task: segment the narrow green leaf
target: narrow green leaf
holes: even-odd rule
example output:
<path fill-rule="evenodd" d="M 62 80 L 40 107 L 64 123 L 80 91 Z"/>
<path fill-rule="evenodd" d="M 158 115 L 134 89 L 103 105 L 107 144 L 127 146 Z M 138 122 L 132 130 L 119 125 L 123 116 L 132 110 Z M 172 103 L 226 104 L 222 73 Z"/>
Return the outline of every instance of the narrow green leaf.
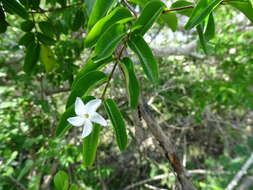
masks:
<path fill-rule="evenodd" d="M 41 45 L 40 52 L 40 59 L 41 63 L 43 63 L 45 67 L 46 72 L 48 72 L 52 71 L 52 70 L 56 65 L 56 61 L 53 53 L 51 49 L 48 47 L 44 45 Z"/>
<path fill-rule="evenodd" d="M 69 185 L 68 179 L 68 175 L 63 171 L 59 171 L 54 177 L 54 183 L 56 190 L 67 190 Z"/>
<path fill-rule="evenodd" d="M 76 184 L 72 184 L 69 189 L 70 190 L 78 190 L 79 189 L 77 185 Z"/>
<path fill-rule="evenodd" d="M 153 24 L 160 15 L 161 14 L 164 7 L 164 4 L 159 0 L 150 0 L 145 6 L 142 11 L 141 14 L 136 21 L 133 26 L 134 28 L 137 26 L 141 26 L 141 27 L 135 30 L 132 29 L 132 31 L 141 35 L 144 35 Z"/>
<path fill-rule="evenodd" d="M 96 153 L 97 147 L 99 143 L 99 135 L 101 127 L 99 124 L 93 123 L 93 129 L 91 134 L 83 139 L 83 163 L 85 167 L 90 166 L 93 164 L 96 156 Z"/>
<path fill-rule="evenodd" d="M 107 58 L 110 57 L 117 47 L 118 45 L 126 35 L 126 32 L 123 24 L 114 24 L 100 37 L 96 45 L 95 50 L 95 56 L 93 59 L 94 62 L 97 62 Z"/>
<path fill-rule="evenodd" d="M 24 70 L 27 74 L 31 74 L 35 67 L 37 62 L 38 62 L 40 51 L 40 45 L 38 43 L 32 42 L 28 47 L 27 49 L 25 58 L 24 63 Z"/>
<path fill-rule="evenodd" d="M 217 7 L 222 1 L 223 0 L 213 0 L 209 3 L 207 5 L 207 0 L 200 0 L 194 9 L 191 16 L 185 26 L 185 29 L 189 30 L 190 29 L 199 24 Z"/>
<path fill-rule="evenodd" d="M 25 33 L 24 36 L 22 36 L 18 43 L 19 45 L 23 45 L 27 47 L 28 45 L 29 47 L 30 43 L 35 41 L 35 37 L 34 33 L 28 32 L 29 33 Z"/>
<path fill-rule="evenodd" d="M 150 48 L 143 38 L 140 36 L 133 36 L 128 42 L 129 47 L 136 53 L 139 58 L 140 61 L 145 74 L 151 82 L 156 83 L 158 80 L 159 76 L 158 65 Z"/>
<path fill-rule="evenodd" d="M 194 4 L 191 2 L 186 1 L 182 0 L 181 0 L 174 2 L 171 6 L 171 8 L 177 8 L 182 7 L 191 6 Z M 186 8 L 188 9 L 177 10 L 176 13 L 184 15 L 190 17 L 192 13 L 193 8 Z"/>
<path fill-rule="evenodd" d="M 116 23 L 116 22 L 125 18 L 128 18 L 132 16 L 128 9 L 121 7 L 117 7 L 109 14 L 98 21 L 92 28 L 85 39 L 85 45 L 86 47 L 90 47 L 93 46 L 101 35 L 103 33 L 111 26 Z"/>
<path fill-rule="evenodd" d="M 108 10 L 111 6 L 113 4 L 114 0 L 94 0 L 96 1 L 92 9 L 90 17 L 88 23 L 88 27 L 89 29 L 93 27 L 92 26 L 96 24 L 98 20 L 99 20 L 104 16 L 105 16 Z"/>
<path fill-rule="evenodd" d="M 206 40 L 210 40 L 210 39 L 214 38 L 215 34 L 215 24 L 213 14 L 211 13 L 208 18 L 208 20 L 206 28 L 204 34 L 204 36 Z"/>
<path fill-rule="evenodd" d="M 32 21 L 28 20 L 22 23 L 21 24 L 21 30 L 26 31 L 24 32 L 29 32 L 33 29 L 34 25 L 34 23 Z"/>
<path fill-rule="evenodd" d="M 177 29 L 178 23 L 178 21 L 175 13 L 168 13 L 166 14 L 162 14 L 161 16 L 161 20 L 168 25 L 169 29 L 170 27 L 171 29 L 174 33 Z"/>
<path fill-rule="evenodd" d="M 206 55 L 208 53 L 207 49 L 207 45 L 206 42 L 207 44 L 205 37 L 203 33 L 203 30 L 202 25 L 198 25 L 197 27 L 197 31 L 198 33 L 201 46 L 205 53 Z"/>
<path fill-rule="evenodd" d="M 126 149 L 128 141 L 127 139 L 127 135 L 125 123 L 123 119 L 122 115 L 115 102 L 111 99 L 107 99 L 104 101 L 104 105 L 107 113 L 111 121 L 114 128 L 115 133 L 118 146 L 121 151 L 123 151 Z"/>
<path fill-rule="evenodd" d="M 46 45 L 50 45 L 48 46 L 53 45 L 55 44 L 55 40 L 39 32 L 38 31 L 37 36 L 38 40 L 42 43 Z"/>
<path fill-rule="evenodd" d="M 29 16 L 27 12 L 23 6 L 15 0 L 1 0 L 4 6 L 5 7 L 14 13 L 27 20 L 29 19 Z"/>
<path fill-rule="evenodd" d="M 75 16 L 72 26 L 72 30 L 75 31 L 76 31 L 82 27 L 85 22 L 85 17 L 84 13 L 82 9 L 80 9 L 76 12 Z"/>
<path fill-rule="evenodd" d="M 76 97 L 80 97 L 87 96 L 90 90 L 97 86 L 97 85 L 101 84 L 107 80 L 107 76 L 102 72 L 98 71 L 94 71 L 90 72 L 86 75 L 82 76 L 76 83 L 76 84 L 72 86 L 72 90 L 67 102 L 66 108 L 67 108 L 73 104 L 76 98 Z"/>
<path fill-rule="evenodd" d="M 70 117 L 72 117 L 76 115 L 75 112 L 74 104 L 72 105 L 66 109 L 66 110 L 62 115 L 59 123 L 56 129 L 56 137 L 62 137 L 71 127 L 72 126 L 68 123 L 67 119 Z M 80 98 L 82 99 L 84 103 L 86 103 L 91 100 L 95 98 L 94 97 L 88 96 L 84 96 Z"/>
<path fill-rule="evenodd" d="M 126 57 L 121 60 L 121 66 L 123 70 L 126 81 L 127 88 L 129 101 L 130 106 L 132 109 L 136 109 L 138 105 L 140 93 L 140 88 L 138 80 L 135 74 L 134 67 L 133 63 L 130 58 Z"/>
<path fill-rule="evenodd" d="M 237 9 L 241 12 L 253 23 L 253 8 L 251 2 L 247 0 L 248 1 L 241 1 L 236 0 L 232 1 L 229 1 L 225 2 Z"/>
<path fill-rule="evenodd" d="M 76 82 L 83 76 L 92 71 L 101 69 L 103 67 L 112 61 L 114 59 L 111 57 L 108 58 L 98 62 L 93 62 L 92 59 L 89 59 L 77 74 L 74 81 L 73 80 L 72 86 L 75 86 Z"/>

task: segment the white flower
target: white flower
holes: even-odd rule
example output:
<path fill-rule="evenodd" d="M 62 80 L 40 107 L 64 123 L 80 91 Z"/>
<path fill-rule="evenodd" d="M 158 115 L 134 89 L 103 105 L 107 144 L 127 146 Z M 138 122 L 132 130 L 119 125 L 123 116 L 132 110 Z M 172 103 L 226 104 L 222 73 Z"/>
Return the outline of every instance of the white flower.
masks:
<path fill-rule="evenodd" d="M 93 126 L 92 127 L 92 122 L 98 123 L 99 124 L 103 126 L 106 126 L 107 124 L 106 120 L 99 114 L 96 111 L 99 106 L 100 106 L 101 102 L 101 100 L 99 99 L 95 99 L 90 101 L 86 104 L 84 106 L 83 100 L 82 102 L 81 98 L 77 97 L 75 103 L 75 112 L 77 116 L 68 118 L 67 121 L 72 125 L 76 127 L 78 127 L 83 126 L 83 130 L 82 133 L 81 138 L 83 138 L 87 136 L 91 133 Z"/>

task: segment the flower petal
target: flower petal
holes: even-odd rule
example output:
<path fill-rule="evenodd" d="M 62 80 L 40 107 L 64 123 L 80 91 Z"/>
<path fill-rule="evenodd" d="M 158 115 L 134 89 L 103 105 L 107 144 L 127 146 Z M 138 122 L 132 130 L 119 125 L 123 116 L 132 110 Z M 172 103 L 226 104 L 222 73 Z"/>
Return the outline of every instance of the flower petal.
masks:
<path fill-rule="evenodd" d="M 84 124 L 85 120 L 83 117 L 77 116 L 75 117 L 71 117 L 66 120 L 72 125 L 76 127 L 82 126 Z"/>
<path fill-rule="evenodd" d="M 91 120 L 93 122 L 97 123 L 103 126 L 106 126 L 107 124 L 106 120 L 99 114 L 95 112 L 91 115 L 90 121 Z"/>
<path fill-rule="evenodd" d="M 89 101 L 85 106 L 85 110 L 87 110 L 87 112 L 91 114 L 95 112 L 100 105 L 102 101 L 100 100 L 102 99 L 96 99 Z"/>
<path fill-rule="evenodd" d="M 81 98 L 77 97 L 75 103 L 75 113 L 80 116 L 83 116 L 86 112 L 85 106 Z"/>
<path fill-rule="evenodd" d="M 92 132 L 92 127 L 93 129 L 92 123 L 88 120 L 86 120 L 84 125 L 82 133 L 81 138 L 85 138 L 87 136 Z"/>

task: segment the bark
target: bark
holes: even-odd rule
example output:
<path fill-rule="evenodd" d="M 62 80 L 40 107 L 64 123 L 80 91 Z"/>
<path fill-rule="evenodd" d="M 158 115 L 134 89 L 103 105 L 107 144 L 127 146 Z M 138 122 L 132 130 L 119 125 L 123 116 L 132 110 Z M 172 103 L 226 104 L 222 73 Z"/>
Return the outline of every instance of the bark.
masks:
<path fill-rule="evenodd" d="M 181 163 L 176 153 L 176 149 L 175 144 L 172 140 L 168 135 L 164 133 L 162 129 L 156 121 L 154 117 L 150 111 L 149 107 L 144 99 L 142 99 L 140 104 L 141 114 L 153 136 L 154 136 L 162 150 L 165 157 L 168 160 L 177 176 L 176 176 L 181 186 L 181 190 L 196 190 L 196 189 L 193 185 L 187 174 L 185 169 Z"/>

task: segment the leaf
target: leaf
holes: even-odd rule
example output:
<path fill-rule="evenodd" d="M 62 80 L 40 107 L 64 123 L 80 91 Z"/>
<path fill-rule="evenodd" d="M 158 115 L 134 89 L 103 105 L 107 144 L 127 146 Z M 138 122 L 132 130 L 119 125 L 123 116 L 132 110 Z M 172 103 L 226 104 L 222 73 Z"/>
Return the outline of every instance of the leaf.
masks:
<path fill-rule="evenodd" d="M 31 74 L 34 69 L 35 66 L 38 61 L 39 57 L 40 49 L 40 45 L 38 43 L 32 42 L 28 47 L 27 49 L 25 58 L 24 63 L 24 72 L 28 73 L 26 74 Z"/>
<path fill-rule="evenodd" d="M 77 185 L 76 184 L 72 184 L 69 189 L 70 190 L 78 190 L 79 189 Z"/>
<path fill-rule="evenodd" d="M 88 16 L 90 16 L 92 9 L 96 1 L 97 0 L 87 0 L 85 1 L 86 7 L 85 5 L 86 11 Z"/>
<path fill-rule="evenodd" d="M 200 0 L 194 9 L 191 16 L 190 17 L 188 21 L 185 26 L 185 29 L 189 30 L 190 29 L 199 24 L 217 7 L 222 1 L 223 0 L 213 0 L 209 3 L 207 5 L 207 0 Z"/>
<path fill-rule="evenodd" d="M 132 109 L 136 109 L 137 108 L 140 94 L 140 88 L 138 80 L 135 74 L 133 63 L 130 58 L 126 57 L 121 60 L 121 66 L 123 70 L 125 78 L 126 78 L 126 82 L 128 94 L 129 102 L 130 106 Z"/>
<path fill-rule="evenodd" d="M 158 65 L 149 46 L 141 36 L 132 36 L 132 37 L 128 42 L 129 47 L 136 53 L 139 58 L 140 61 L 145 74 L 152 83 L 156 83 L 158 80 L 159 76 Z"/>
<path fill-rule="evenodd" d="M 198 25 L 197 27 L 197 31 L 199 36 L 201 46 L 205 53 L 206 54 L 208 54 L 207 48 L 207 44 L 205 43 L 207 43 L 205 37 L 203 33 L 203 30 L 202 25 Z"/>
<path fill-rule="evenodd" d="M 182 0 L 181 0 L 174 2 L 171 6 L 171 8 L 176 8 L 188 6 L 192 6 L 194 4 L 191 2 L 186 1 Z M 178 9 L 176 13 L 184 15 L 190 17 L 192 13 L 193 8 L 186 8 L 188 9 L 179 10 Z"/>
<path fill-rule="evenodd" d="M 68 99 L 66 107 L 67 108 L 73 104 L 76 98 L 76 97 L 80 97 L 87 96 L 90 90 L 92 89 L 96 86 L 100 84 L 101 84 L 107 80 L 107 76 L 102 72 L 98 71 L 93 71 L 91 72 L 90 72 L 86 75 L 82 76 L 76 83 L 76 84 L 72 86 L 72 90 Z"/>
<path fill-rule="evenodd" d="M 108 10 L 111 6 L 113 4 L 114 0 L 96 0 L 96 1 L 92 9 L 90 17 L 88 23 L 88 29 L 91 29 L 93 25 L 95 25 L 99 19 L 100 20 L 103 16 L 105 16 Z"/>
<path fill-rule="evenodd" d="M 80 9 L 76 12 L 75 16 L 72 26 L 72 31 L 76 31 L 82 27 L 84 25 L 85 21 L 85 17 L 84 13 L 82 9 Z"/>
<path fill-rule="evenodd" d="M 24 32 L 29 32 L 33 29 L 34 25 L 34 23 L 32 21 L 28 20 L 22 23 L 21 24 L 21 30 L 26 31 Z"/>
<path fill-rule="evenodd" d="M 126 32 L 123 24 L 114 24 L 100 37 L 97 43 L 94 51 L 95 53 L 95 57 L 93 57 L 93 61 L 96 62 L 100 61 L 109 57 L 110 57 L 117 47 L 118 45 L 126 35 Z"/>
<path fill-rule="evenodd" d="M 40 52 L 40 59 L 41 63 L 43 63 L 45 67 L 46 72 L 48 72 L 52 71 L 52 70 L 56 65 L 56 60 L 55 60 L 53 52 L 52 53 L 51 49 L 44 45 L 41 45 Z"/>
<path fill-rule="evenodd" d="M 204 36 L 206 40 L 210 40 L 210 39 L 214 38 L 215 34 L 215 24 L 213 14 L 211 13 L 208 18 L 208 20 L 206 28 L 204 34 Z"/>
<path fill-rule="evenodd" d="M 141 35 L 144 35 L 153 24 L 160 15 L 161 14 L 164 7 L 164 4 L 159 0 L 150 0 L 145 6 L 143 9 L 143 10 L 140 15 L 136 21 L 133 26 L 133 28 L 140 25 L 142 27 L 137 29 L 136 30 L 132 30 L 132 31 Z"/>
<path fill-rule="evenodd" d="M 167 14 L 162 14 L 161 17 L 162 21 L 168 25 L 168 28 L 169 26 L 174 33 L 177 29 L 178 21 L 175 13 L 165 13 Z"/>
<path fill-rule="evenodd" d="M 55 30 L 54 27 L 50 22 L 46 21 L 43 21 L 38 23 L 39 25 L 39 27 L 42 33 L 49 37 L 53 38 L 55 34 Z"/>
<path fill-rule="evenodd" d="M 69 185 L 68 180 L 68 175 L 63 171 L 59 171 L 54 177 L 54 183 L 56 190 L 67 190 Z"/>
<path fill-rule="evenodd" d="M 98 21 L 92 28 L 85 39 L 85 45 L 86 47 L 90 47 L 93 46 L 101 35 L 103 33 L 110 27 L 118 21 L 122 19 L 131 17 L 132 16 L 128 9 L 121 7 L 117 7 L 109 14 Z"/>
<path fill-rule="evenodd" d="M 39 9 L 40 1 L 41 0 L 29 0 L 29 7 L 35 10 L 38 10 Z"/>
<path fill-rule="evenodd" d="M 29 19 L 29 15 L 28 14 L 22 5 L 15 0 L 1 0 L 4 6 L 5 7 L 14 13 L 18 15 L 24 19 L 28 20 Z"/>
<path fill-rule="evenodd" d="M 142 7 L 146 6 L 144 5 L 150 0 L 128 0 L 128 2 L 140 5 Z"/>
<path fill-rule="evenodd" d="M 93 123 L 93 129 L 91 134 L 83 139 L 83 163 L 85 167 L 90 166 L 93 164 L 96 156 L 96 153 L 97 147 L 99 143 L 99 135 L 101 128 L 101 126 L 99 124 Z"/>
<path fill-rule="evenodd" d="M 77 74 L 74 81 L 73 80 L 72 86 L 74 86 L 77 81 L 83 76 L 92 71 L 97 70 L 98 70 L 103 67 L 107 64 L 111 62 L 114 59 L 111 57 L 108 58 L 98 62 L 93 62 L 92 59 L 89 59 Z"/>
<path fill-rule="evenodd" d="M 107 99 L 104 101 L 104 105 L 107 113 L 111 121 L 114 128 L 115 133 L 118 146 L 120 150 L 120 151 L 124 151 L 126 149 L 128 141 L 127 138 L 126 126 L 121 113 L 114 101 L 111 99 Z"/>
<path fill-rule="evenodd" d="M 62 115 L 59 123 L 56 129 L 56 137 L 62 137 L 67 131 L 68 130 L 72 127 L 71 126 L 68 122 L 67 120 L 69 117 L 73 117 L 75 115 L 75 111 L 74 104 L 72 105 L 66 109 L 66 110 Z M 82 99 L 84 103 L 86 103 L 91 100 L 95 98 L 94 97 L 88 96 L 84 96 L 80 98 Z"/>
<path fill-rule="evenodd" d="M 46 45 L 50 45 L 48 46 L 53 45 L 55 44 L 55 40 L 39 32 L 38 31 L 37 36 L 38 40 L 42 43 Z"/>
<path fill-rule="evenodd" d="M 0 7 L 0 33 L 2 33 L 6 32 L 8 25 L 8 24 L 5 19 L 5 14 L 1 6 Z"/>
<path fill-rule="evenodd" d="M 27 45 L 28 47 L 30 43 L 35 41 L 35 37 L 34 33 L 28 32 L 29 33 L 25 33 L 24 36 L 22 36 L 18 43 L 19 45 L 23 45 L 27 47 Z"/>
<path fill-rule="evenodd" d="M 239 1 L 233 0 L 235 1 L 229 1 L 225 2 L 237 9 L 241 12 L 253 23 L 253 8 L 251 2 L 247 1 L 249 0 L 245 1 Z"/>

